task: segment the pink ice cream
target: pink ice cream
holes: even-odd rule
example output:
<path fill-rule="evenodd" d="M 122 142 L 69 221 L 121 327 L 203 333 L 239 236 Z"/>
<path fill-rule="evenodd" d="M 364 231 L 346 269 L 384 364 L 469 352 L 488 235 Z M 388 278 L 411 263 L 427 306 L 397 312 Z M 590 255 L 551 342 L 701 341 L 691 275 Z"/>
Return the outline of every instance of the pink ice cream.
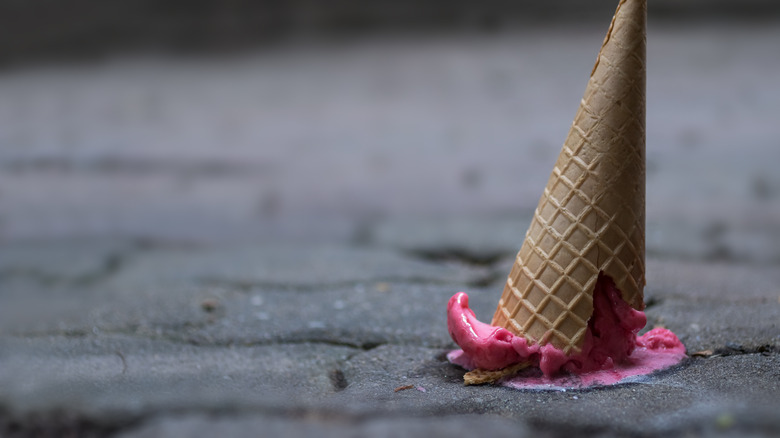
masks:
<path fill-rule="evenodd" d="M 480 322 L 468 306 L 468 296 L 462 292 L 455 294 L 448 302 L 448 327 L 451 337 L 463 349 L 452 352 L 447 356 L 452 362 L 468 369 L 498 370 L 520 362 L 530 362 L 534 367 L 503 383 L 516 387 L 538 387 L 543 386 L 574 387 L 616 383 L 629 377 L 647 374 L 679 363 L 685 356 L 685 348 L 678 338 L 669 330 L 662 328 L 653 329 L 641 336 L 636 335 L 647 324 L 645 314 L 630 307 L 622 298 L 619 290 L 608 276 L 600 274 L 593 295 L 594 310 L 580 352 L 568 356 L 551 344 L 540 346 L 505 329 Z"/>

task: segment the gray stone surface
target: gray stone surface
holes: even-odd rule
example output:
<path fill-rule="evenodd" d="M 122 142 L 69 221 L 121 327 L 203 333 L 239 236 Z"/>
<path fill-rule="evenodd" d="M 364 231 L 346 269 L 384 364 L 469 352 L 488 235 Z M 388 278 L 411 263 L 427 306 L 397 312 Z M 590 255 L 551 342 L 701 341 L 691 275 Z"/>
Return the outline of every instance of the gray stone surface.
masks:
<path fill-rule="evenodd" d="M 344 246 L 298 245 L 281 246 L 277 245 L 256 245 L 245 247 L 232 247 L 225 250 L 218 248 L 147 251 L 130 262 L 111 279 L 111 284 L 118 287 L 129 285 L 138 288 L 179 284 L 223 284 L 250 287 L 254 285 L 287 288 L 311 289 L 335 285 L 382 281 L 407 281 L 411 280 L 434 283 L 464 283 L 477 281 L 483 276 L 480 268 L 450 263 L 435 263 L 404 256 L 392 250 Z"/>
<path fill-rule="evenodd" d="M 400 417 L 381 417 L 356 421 L 350 421 L 337 417 L 324 419 L 265 417 L 252 415 L 203 419 L 196 416 L 183 416 L 158 420 L 137 430 L 119 435 L 124 437 L 169 436 L 179 434 L 195 437 L 217 436 L 228 433 L 249 436 L 260 434 L 271 436 L 308 437 L 395 437 L 410 436 L 448 437 L 462 435 L 472 435 L 483 433 L 486 427 L 491 431 L 491 436 L 500 437 L 517 437 L 530 436 L 528 429 L 524 424 L 497 416 L 483 415 L 469 415 L 438 418 Z"/>
<path fill-rule="evenodd" d="M 759 267 L 732 263 L 670 262 L 658 262 L 651 259 L 648 263 L 648 286 L 646 290 L 648 325 L 663 325 L 680 334 L 681 338 L 691 352 L 710 349 L 743 350 L 755 351 L 764 346 L 777 346 L 780 342 L 780 302 L 779 273 L 776 266 Z"/>
<path fill-rule="evenodd" d="M 592 23 L 572 28 L 529 29 L 497 34 L 417 35 L 294 44 L 224 57 L 174 58 L 124 56 L 97 63 L 19 68 L 0 72 L 0 234 L 5 240 L 97 235 L 195 241 L 337 241 L 370 238 L 374 232 L 385 242 L 405 233 L 392 222 L 431 218 L 429 223 L 503 221 L 505 230 L 514 218 L 525 219 L 534 208 L 571 121 L 606 26 Z M 780 36 L 773 22 L 710 26 L 685 22 L 651 23 L 648 38 L 648 242 L 651 251 L 668 255 L 777 261 L 780 183 L 774 164 L 780 161 L 773 129 L 780 112 L 774 52 Z"/>
<path fill-rule="evenodd" d="M 650 26 L 648 86 L 648 326 L 663 325 L 677 333 L 694 356 L 671 370 L 616 387 L 560 392 L 462 386 L 463 370 L 444 361 L 453 345 L 446 330 L 445 305 L 452 293 L 465 290 L 478 317 L 489 320 L 540 193 L 569 124 L 604 31 L 601 26 L 491 34 L 413 35 L 301 44 L 216 58 L 121 57 L 101 64 L 47 65 L 0 72 L 0 435 L 19 436 L 475 436 L 780 436 L 780 212 L 775 125 L 780 113 L 775 52 L 780 33 L 775 25 L 684 25 Z"/>
<path fill-rule="evenodd" d="M 30 281 L 49 284 L 89 284 L 111 274 L 118 269 L 123 261 L 123 257 L 132 246 L 124 242 L 111 240 L 88 241 L 72 240 L 24 242 L 9 242 L 3 244 L 3 249 L 0 253 L 0 274 L 3 281 L 13 280 Z"/>
<path fill-rule="evenodd" d="M 139 300 L 136 310 L 125 302 L 112 308 L 105 317 L 83 314 L 85 331 L 49 328 L 48 332 L 6 333 L 0 340 L 0 383 L 4 389 L 0 402 L 28 432 L 34 425 L 23 420 L 36 413 L 57 426 L 59 417 L 45 417 L 64 410 L 83 422 L 61 422 L 60 427 L 121 431 L 129 436 L 185 433 L 206 422 L 197 437 L 211 432 L 251 434 L 251 428 L 286 431 L 301 436 L 352 434 L 423 435 L 479 427 L 502 436 L 515 425 L 518 434 L 559 436 L 575 429 L 587 435 L 655 435 L 684 433 L 728 436 L 732 433 L 780 434 L 776 415 L 780 377 L 778 316 L 780 309 L 774 267 L 718 265 L 694 262 L 667 262 L 650 259 L 648 263 L 652 287 L 648 288 L 649 325 L 662 324 L 676 331 L 691 352 L 710 348 L 712 357 L 688 359 L 683 365 L 636 383 L 595 390 L 559 392 L 526 392 L 490 387 L 464 387 L 461 382 L 463 370 L 448 364 L 443 356 L 452 346 L 447 334 L 443 307 L 454 290 L 468 290 L 476 315 L 489 320 L 500 292 L 500 282 L 481 290 L 465 283 L 439 284 L 435 281 L 365 283 L 359 279 L 332 286 L 222 286 L 221 293 L 201 298 L 214 301 L 212 307 L 167 289 Z M 82 301 L 82 289 L 71 289 L 72 299 Z M 168 307 L 158 304 L 163 297 L 171 303 Z M 175 302 L 191 304 L 176 310 Z"/>

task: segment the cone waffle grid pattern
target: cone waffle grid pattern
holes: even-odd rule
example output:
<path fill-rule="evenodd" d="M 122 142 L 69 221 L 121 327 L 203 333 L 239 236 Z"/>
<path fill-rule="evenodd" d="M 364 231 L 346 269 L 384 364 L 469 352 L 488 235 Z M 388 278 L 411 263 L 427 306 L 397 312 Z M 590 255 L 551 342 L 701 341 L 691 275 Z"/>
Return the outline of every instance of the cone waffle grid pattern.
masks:
<path fill-rule="evenodd" d="M 643 308 L 644 266 L 644 76 L 644 1 L 628 1 L 631 6 L 643 9 L 627 13 L 632 19 L 617 19 L 625 0 L 618 8 L 569 134 L 537 208 L 523 244 L 510 274 L 492 324 L 501 326 L 541 344 L 551 343 L 565 352 L 578 351 L 587 329 L 587 322 L 592 314 L 592 293 L 600 272 L 611 276 L 629 304 L 638 309 Z"/>

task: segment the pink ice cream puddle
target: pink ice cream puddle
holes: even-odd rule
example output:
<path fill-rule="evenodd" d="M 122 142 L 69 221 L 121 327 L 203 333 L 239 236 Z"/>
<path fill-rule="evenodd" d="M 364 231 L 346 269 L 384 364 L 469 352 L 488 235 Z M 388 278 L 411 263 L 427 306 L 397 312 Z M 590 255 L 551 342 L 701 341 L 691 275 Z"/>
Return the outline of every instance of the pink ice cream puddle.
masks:
<path fill-rule="evenodd" d="M 496 370 L 521 362 L 529 362 L 533 365 L 519 374 L 502 382 L 505 386 L 534 389 L 547 388 L 579 388 L 594 385 L 610 385 L 672 366 L 680 362 L 685 356 L 685 347 L 671 331 L 661 328 L 652 329 L 640 337 L 636 335 L 646 324 L 645 314 L 630 307 L 622 298 L 612 279 L 600 274 L 593 295 L 594 310 L 580 352 L 568 356 L 551 344 L 540 346 L 505 329 L 480 322 L 468 306 L 468 296 L 462 292 L 455 294 L 448 302 L 448 327 L 451 337 L 462 348 L 448 354 L 449 361 L 470 370 L 477 368 Z"/>

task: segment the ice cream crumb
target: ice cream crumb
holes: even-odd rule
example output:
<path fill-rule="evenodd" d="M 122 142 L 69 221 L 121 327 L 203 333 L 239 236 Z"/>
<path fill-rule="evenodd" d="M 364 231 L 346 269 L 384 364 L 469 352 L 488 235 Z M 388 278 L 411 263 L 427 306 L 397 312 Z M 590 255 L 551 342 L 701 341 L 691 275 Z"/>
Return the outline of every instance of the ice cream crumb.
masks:
<path fill-rule="evenodd" d="M 412 385 L 404 385 L 395 388 L 394 392 L 397 392 L 405 390 L 412 389 L 416 386 Z"/>

